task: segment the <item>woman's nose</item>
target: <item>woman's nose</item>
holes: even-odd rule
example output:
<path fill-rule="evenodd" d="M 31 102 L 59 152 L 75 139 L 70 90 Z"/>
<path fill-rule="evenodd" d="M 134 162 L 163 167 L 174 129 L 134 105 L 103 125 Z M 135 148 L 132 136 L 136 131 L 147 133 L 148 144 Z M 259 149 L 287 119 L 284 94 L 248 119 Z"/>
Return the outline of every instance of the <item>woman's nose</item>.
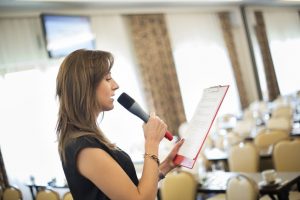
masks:
<path fill-rule="evenodd" d="M 115 90 L 119 89 L 119 87 L 118 83 L 114 80 L 113 84 L 114 82 L 113 89 Z"/>

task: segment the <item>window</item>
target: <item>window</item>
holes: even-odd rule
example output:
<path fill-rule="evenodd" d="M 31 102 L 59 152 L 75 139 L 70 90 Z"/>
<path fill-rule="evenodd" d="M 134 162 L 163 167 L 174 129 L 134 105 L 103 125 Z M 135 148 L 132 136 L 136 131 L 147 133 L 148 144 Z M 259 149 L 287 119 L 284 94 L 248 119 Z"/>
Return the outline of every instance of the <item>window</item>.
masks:
<path fill-rule="evenodd" d="M 231 85 L 218 115 L 230 113 L 235 114 L 239 113 L 240 106 L 237 89 L 235 84 L 235 80 L 229 59 L 226 52 L 226 48 L 224 43 L 222 34 L 218 19 L 216 15 L 212 13 L 202 14 L 167 14 L 167 21 L 169 32 L 171 39 L 171 45 L 173 49 L 173 56 L 175 60 L 177 72 L 187 120 L 190 120 L 201 97 L 203 89 L 209 87 L 216 85 Z"/>

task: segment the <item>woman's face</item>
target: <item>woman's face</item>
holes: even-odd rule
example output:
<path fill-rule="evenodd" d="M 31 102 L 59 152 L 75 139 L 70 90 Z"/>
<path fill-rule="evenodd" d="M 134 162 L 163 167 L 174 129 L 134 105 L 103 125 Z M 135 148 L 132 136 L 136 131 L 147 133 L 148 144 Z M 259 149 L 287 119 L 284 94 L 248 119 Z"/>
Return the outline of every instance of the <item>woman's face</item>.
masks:
<path fill-rule="evenodd" d="M 99 104 L 101 108 L 100 112 L 104 111 L 108 111 L 113 109 L 114 107 L 113 103 L 114 101 L 113 97 L 115 94 L 115 92 L 119 87 L 115 80 L 112 78 L 111 73 L 108 73 L 102 80 L 97 87 L 96 92 L 96 96 L 98 103 Z"/>

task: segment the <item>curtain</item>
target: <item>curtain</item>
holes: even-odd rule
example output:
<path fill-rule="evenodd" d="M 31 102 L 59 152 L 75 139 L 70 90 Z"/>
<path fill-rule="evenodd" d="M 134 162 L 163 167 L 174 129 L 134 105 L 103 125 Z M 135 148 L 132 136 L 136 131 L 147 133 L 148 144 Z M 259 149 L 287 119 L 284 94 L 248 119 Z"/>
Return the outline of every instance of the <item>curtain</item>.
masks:
<path fill-rule="evenodd" d="M 255 14 L 256 24 L 255 31 L 258 42 L 262 57 L 266 79 L 268 94 L 268 100 L 271 101 L 275 100 L 280 94 L 280 92 L 276 76 L 273 62 L 272 57 L 270 50 L 268 39 L 266 31 L 266 28 L 262 12 L 260 11 L 255 11 L 254 14 Z"/>
<path fill-rule="evenodd" d="M 246 91 L 244 82 L 245 78 L 243 78 L 243 76 L 241 72 L 241 67 L 238 58 L 238 56 L 234 39 L 234 36 L 231 29 L 232 29 L 230 19 L 230 13 L 228 12 L 220 12 L 218 14 L 223 34 L 224 39 L 227 49 L 231 63 L 235 78 L 237 87 L 239 92 L 239 96 L 242 108 L 243 109 L 245 109 L 249 104 Z"/>
<path fill-rule="evenodd" d="M 186 121 L 185 113 L 181 96 L 175 65 L 173 60 L 172 51 L 166 26 L 164 14 L 142 14 L 140 15 L 128 15 L 129 25 L 134 46 L 140 69 L 141 76 L 143 81 L 146 99 L 149 109 L 154 111 L 168 124 L 168 128 L 174 135 L 178 135 L 178 128 L 180 124 Z"/>
<path fill-rule="evenodd" d="M 8 180 L 5 167 L 2 154 L 1 149 L 0 147 L 0 187 L 3 188 L 4 188 L 9 185 L 8 182 Z"/>

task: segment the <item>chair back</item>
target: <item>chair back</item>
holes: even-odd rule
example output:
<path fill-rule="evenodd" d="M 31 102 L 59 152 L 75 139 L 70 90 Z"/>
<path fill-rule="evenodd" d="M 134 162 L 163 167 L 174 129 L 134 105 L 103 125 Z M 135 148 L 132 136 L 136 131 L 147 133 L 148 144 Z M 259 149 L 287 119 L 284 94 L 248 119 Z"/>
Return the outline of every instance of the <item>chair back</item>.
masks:
<path fill-rule="evenodd" d="M 37 192 L 36 196 L 36 200 L 60 200 L 59 194 L 56 192 L 50 189 L 45 188 Z"/>
<path fill-rule="evenodd" d="M 181 171 L 179 172 L 169 173 L 166 177 L 162 182 L 160 190 L 160 195 L 161 193 L 162 200 L 194 200 L 196 199 L 197 189 L 197 182 L 193 175 L 192 174 L 188 172 Z"/>
<path fill-rule="evenodd" d="M 281 130 L 273 130 L 265 129 L 256 136 L 254 140 L 255 145 L 261 150 L 266 149 L 267 149 L 272 145 L 273 145 L 278 142 L 283 140 L 287 140 L 289 137 L 289 133 L 285 131 Z"/>
<path fill-rule="evenodd" d="M 235 172 L 257 172 L 259 169 L 259 154 L 255 146 L 251 143 L 241 143 L 239 144 L 234 146 L 230 148 L 228 161 L 229 163 L 229 170 Z"/>
<path fill-rule="evenodd" d="M 216 128 L 219 129 L 223 129 L 229 131 L 233 128 L 234 128 L 236 124 L 236 120 L 237 120 L 235 115 L 231 114 L 223 114 L 225 115 L 219 116 L 216 120 Z"/>
<path fill-rule="evenodd" d="M 11 186 L 4 188 L 2 199 L 3 200 L 21 200 L 23 199 L 22 195 L 21 190 L 15 187 Z"/>
<path fill-rule="evenodd" d="M 233 130 L 233 132 L 237 133 L 241 138 L 245 138 L 249 136 L 250 136 L 252 130 L 256 125 L 254 120 L 250 119 L 246 119 L 238 121 L 237 122 L 237 123 Z"/>
<path fill-rule="evenodd" d="M 227 184 L 226 197 L 227 200 L 241 200 L 239 199 L 248 200 L 257 200 L 259 196 L 259 190 L 257 184 L 251 179 L 250 178 L 243 175 L 239 175 L 232 177 L 228 180 Z"/>
<path fill-rule="evenodd" d="M 63 199 L 61 200 L 73 200 L 73 199 L 72 195 L 70 191 L 67 192 L 63 195 Z"/>
<path fill-rule="evenodd" d="M 287 105 L 283 106 L 280 106 L 276 108 L 272 111 L 272 117 L 279 118 L 277 117 L 282 117 L 290 119 L 291 118 L 293 114 L 293 110 L 291 106 Z"/>
<path fill-rule="evenodd" d="M 267 129 L 274 130 L 283 130 L 289 132 L 290 132 L 291 128 L 292 128 L 292 124 L 289 118 L 281 117 L 273 117 L 269 119 L 266 123 L 266 125 Z"/>
<path fill-rule="evenodd" d="M 300 161 L 299 157 L 300 151 L 300 140 L 296 140 L 292 141 L 281 141 L 275 145 L 273 152 L 273 160 L 275 167 L 276 171 L 300 171 Z"/>

